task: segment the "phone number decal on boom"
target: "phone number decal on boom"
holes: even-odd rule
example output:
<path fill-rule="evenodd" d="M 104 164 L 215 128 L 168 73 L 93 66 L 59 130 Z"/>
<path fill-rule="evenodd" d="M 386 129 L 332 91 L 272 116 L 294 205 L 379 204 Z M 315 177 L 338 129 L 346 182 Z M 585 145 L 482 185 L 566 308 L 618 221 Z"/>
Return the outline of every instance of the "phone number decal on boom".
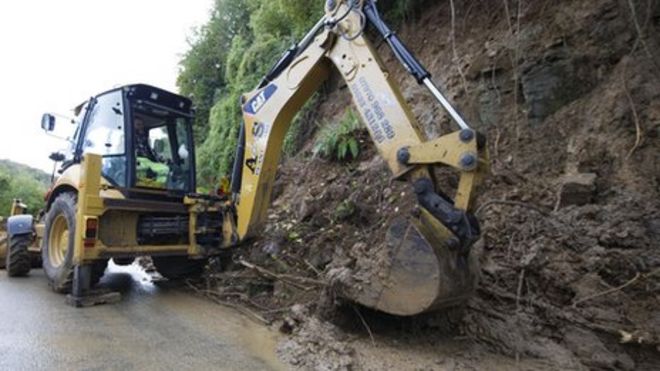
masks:
<path fill-rule="evenodd" d="M 379 143 L 395 138 L 395 131 L 392 125 L 385 115 L 385 113 L 368 82 L 363 76 L 357 82 L 353 84 L 352 88 L 357 104 L 362 111 L 365 117 L 367 125 L 371 131 L 375 141 Z"/>

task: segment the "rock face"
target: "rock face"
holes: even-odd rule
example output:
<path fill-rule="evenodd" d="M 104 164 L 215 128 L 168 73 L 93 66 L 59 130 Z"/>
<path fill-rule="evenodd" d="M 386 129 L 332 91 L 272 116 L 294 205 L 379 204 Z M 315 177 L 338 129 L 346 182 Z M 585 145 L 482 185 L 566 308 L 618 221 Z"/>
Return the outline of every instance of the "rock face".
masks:
<path fill-rule="evenodd" d="M 571 56 L 569 52 L 561 49 L 552 50 L 544 58 L 524 67 L 522 75 L 522 91 L 528 106 L 528 117 L 532 125 L 538 123 L 555 112 L 566 104 L 574 100 L 590 90 L 593 84 L 593 70 L 588 68 L 589 63 L 582 58 Z"/>
<path fill-rule="evenodd" d="M 559 196 L 559 207 L 563 207 L 571 205 L 584 205 L 592 202 L 595 190 L 596 190 L 595 182 L 597 177 L 595 173 L 580 173 L 578 174 L 571 174 L 564 176 L 560 187 Z"/>

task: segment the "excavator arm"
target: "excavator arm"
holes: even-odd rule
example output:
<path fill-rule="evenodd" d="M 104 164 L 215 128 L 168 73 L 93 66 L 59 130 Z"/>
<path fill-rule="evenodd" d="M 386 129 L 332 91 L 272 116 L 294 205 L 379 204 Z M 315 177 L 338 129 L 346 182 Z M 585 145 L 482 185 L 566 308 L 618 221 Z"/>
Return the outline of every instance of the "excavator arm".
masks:
<path fill-rule="evenodd" d="M 237 216 L 237 233 L 239 241 L 257 235 L 265 221 L 285 135 L 294 116 L 328 77 L 333 68 L 337 69 L 350 89 L 354 102 L 381 156 L 385 159 L 396 180 L 411 182 L 419 205 L 409 217 L 395 220 L 388 232 L 387 240 L 389 263 L 382 267 L 383 272 L 359 288 L 345 287 L 342 294 L 364 305 L 392 314 L 411 315 L 458 303 L 471 295 L 477 275 L 470 254 L 470 247 L 479 235 L 479 225 L 471 214 L 473 193 L 481 176 L 487 169 L 487 157 L 484 139 L 469 127 L 430 79 L 430 75 L 382 20 L 373 0 L 327 0 L 325 15 L 300 43 L 289 49 L 255 90 L 245 95 L 242 104 L 244 122 L 241 129 L 232 179 L 232 189 Z M 398 59 L 420 84 L 426 85 L 459 125 L 461 130 L 430 141 L 424 135 L 392 76 L 388 73 L 377 52 L 365 35 L 367 25 L 373 26 L 385 39 Z M 438 188 L 433 171 L 434 166 L 450 166 L 461 174 L 453 200 Z"/>

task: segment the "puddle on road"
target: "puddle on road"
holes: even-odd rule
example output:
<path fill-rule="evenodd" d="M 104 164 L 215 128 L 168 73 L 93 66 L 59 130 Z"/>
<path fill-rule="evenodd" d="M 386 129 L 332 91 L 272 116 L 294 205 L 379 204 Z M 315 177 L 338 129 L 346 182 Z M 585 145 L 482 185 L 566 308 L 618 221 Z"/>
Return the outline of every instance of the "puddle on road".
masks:
<path fill-rule="evenodd" d="M 144 300 L 153 301 L 153 305 L 168 307 L 176 313 L 185 316 L 190 313 L 191 325 L 201 332 L 211 332 L 219 337 L 230 340 L 246 349 L 246 353 L 252 355 L 266 363 L 270 367 L 277 370 L 283 370 L 287 369 L 277 356 L 276 351 L 277 343 L 281 338 L 278 333 L 250 319 L 237 311 L 195 296 L 183 290 L 179 285 L 169 282 L 156 273 L 148 273 L 136 262 L 127 266 L 119 266 L 110 261 L 105 274 L 101 281 L 101 287 L 108 287 L 122 292 L 122 302 L 127 303 Z"/>

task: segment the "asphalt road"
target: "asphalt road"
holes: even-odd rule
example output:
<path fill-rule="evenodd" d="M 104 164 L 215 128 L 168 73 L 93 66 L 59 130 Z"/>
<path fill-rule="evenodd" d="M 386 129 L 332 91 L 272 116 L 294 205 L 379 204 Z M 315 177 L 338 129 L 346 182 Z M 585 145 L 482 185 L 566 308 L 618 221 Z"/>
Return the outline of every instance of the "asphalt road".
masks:
<path fill-rule="evenodd" d="M 121 267 L 111 266 L 102 281 L 102 285 L 122 291 L 122 302 L 115 304 L 79 309 L 65 305 L 64 296 L 51 291 L 41 270 L 33 270 L 28 278 L 9 279 L 4 270 L 0 272 L 0 370 L 214 370 L 260 370 L 285 369 L 277 360 L 274 351 L 276 341 L 275 334 L 231 310 L 192 296 L 173 288 L 163 288 L 151 283 L 148 276 L 135 267 Z"/>

